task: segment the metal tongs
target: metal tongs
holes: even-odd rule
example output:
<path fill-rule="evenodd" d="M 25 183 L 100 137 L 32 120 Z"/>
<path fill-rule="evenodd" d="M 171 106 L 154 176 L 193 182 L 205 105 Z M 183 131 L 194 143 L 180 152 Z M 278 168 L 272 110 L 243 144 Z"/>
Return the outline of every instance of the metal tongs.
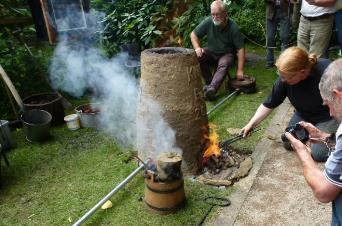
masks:
<path fill-rule="evenodd" d="M 222 148 L 226 149 L 228 145 L 229 145 L 243 138 L 243 134 L 240 134 L 236 136 L 228 139 L 224 141 L 220 142 L 219 147 Z M 256 132 L 262 129 L 261 127 L 257 126 L 255 127 L 254 128 L 250 130 L 249 134 Z"/>

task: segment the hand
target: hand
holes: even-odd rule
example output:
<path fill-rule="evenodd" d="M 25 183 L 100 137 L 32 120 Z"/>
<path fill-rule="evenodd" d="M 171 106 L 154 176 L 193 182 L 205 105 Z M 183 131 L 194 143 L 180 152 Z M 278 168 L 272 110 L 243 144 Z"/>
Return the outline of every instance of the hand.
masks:
<path fill-rule="evenodd" d="M 242 136 L 245 137 L 246 137 L 253 128 L 253 126 L 248 124 L 246 126 L 241 129 L 240 134 L 244 135 Z"/>
<path fill-rule="evenodd" d="M 300 155 L 301 154 L 311 153 L 311 150 L 307 145 L 303 143 L 299 140 L 294 137 L 291 133 L 287 132 L 286 131 L 285 135 L 289 141 L 290 141 L 291 145 L 296 152 Z"/>
<path fill-rule="evenodd" d="M 244 80 L 244 72 L 242 70 L 238 70 L 236 76 L 238 81 L 239 80 Z"/>
<path fill-rule="evenodd" d="M 298 123 L 309 132 L 310 139 L 311 138 L 317 139 L 319 140 L 323 140 L 331 134 L 324 132 L 320 130 L 312 124 L 307 122 L 302 121 Z"/>
<path fill-rule="evenodd" d="M 203 56 L 203 51 L 204 53 L 203 48 L 196 48 L 195 51 L 198 58 L 199 56 L 199 58 Z"/>

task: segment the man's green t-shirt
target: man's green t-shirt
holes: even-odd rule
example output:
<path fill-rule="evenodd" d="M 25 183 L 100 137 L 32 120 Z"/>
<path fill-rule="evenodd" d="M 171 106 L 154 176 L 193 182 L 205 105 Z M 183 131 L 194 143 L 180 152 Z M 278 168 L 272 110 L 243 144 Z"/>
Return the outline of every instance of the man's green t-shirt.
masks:
<path fill-rule="evenodd" d="M 208 42 L 208 49 L 214 53 L 217 54 L 232 53 L 236 53 L 236 51 L 244 47 L 244 40 L 239 28 L 235 22 L 230 19 L 228 19 L 226 26 L 222 28 L 220 26 L 216 26 L 213 22 L 211 17 L 209 17 L 204 20 L 194 29 L 194 33 L 196 34 L 198 38 L 203 38 L 206 34 Z"/>

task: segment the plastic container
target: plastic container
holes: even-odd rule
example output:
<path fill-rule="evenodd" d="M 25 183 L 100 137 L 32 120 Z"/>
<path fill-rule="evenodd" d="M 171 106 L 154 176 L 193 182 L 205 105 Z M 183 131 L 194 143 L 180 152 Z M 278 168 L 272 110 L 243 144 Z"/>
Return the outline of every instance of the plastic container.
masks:
<path fill-rule="evenodd" d="M 50 128 L 52 117 L 50 113 L 46 111 L 37 109 L 31 109 L 33 110 L 26 111 L 22 114 L 21 118 L 23 122 L 24 130 L 24 132 L 28 141 L 43 141 L 49 138 L 50 134 Z"/>
<path fill-rule="evenodd" d="M 64 117 L 64 121 L 65 121 L 69 130 L 76 130 L 80 128 L 79 118 L 77 114 L 72 114 L 68 115 Z"/>

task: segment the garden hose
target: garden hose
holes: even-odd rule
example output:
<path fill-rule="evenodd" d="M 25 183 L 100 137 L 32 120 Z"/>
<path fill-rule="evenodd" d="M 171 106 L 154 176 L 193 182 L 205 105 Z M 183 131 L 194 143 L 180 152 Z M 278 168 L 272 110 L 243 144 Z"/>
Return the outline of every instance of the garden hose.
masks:
<path fill-rule="evenodd" d="M 220 207 L 226 207 L 230 205 L 231 203 L 229 199 L 228 198 L 212 196 L 209 196 L 205 198 L 204 197 L 203 201 L 211 206 L 209 208 L 207 211 L 200 221 L 195 225 L 197 226 L 201 226 L 211 211 L 213 207 L 217 206 Z"/>

